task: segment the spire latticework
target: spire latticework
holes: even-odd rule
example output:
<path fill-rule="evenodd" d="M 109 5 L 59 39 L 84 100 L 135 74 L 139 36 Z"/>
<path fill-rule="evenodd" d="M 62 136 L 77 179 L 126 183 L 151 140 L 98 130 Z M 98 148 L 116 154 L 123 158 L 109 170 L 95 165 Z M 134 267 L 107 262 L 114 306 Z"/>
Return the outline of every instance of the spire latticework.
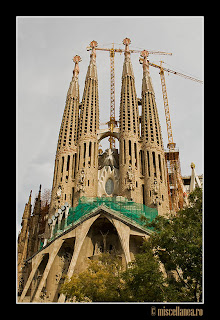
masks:
<path fill-rule="evenodd" d="M 76 188 L 74 189 L 75 195 L 76 193 L 75 201 L 78 201 L 79 197 L 88 195 L 93 196 L 97 196 L 98 170 L 98 146 L 97 131 L 99 128 L 99 107 L 98 88 L 98 84 L 96 60 L 96 51 L 95 49 L 97 45 L 97 41 L 92 41 L 90 44 L 92 51 L 90 55 L 90 60 L 85 81 L 85 85 L 83 95 L 80 114 L 78 132 L 78 154 L 77 163 Z"/>
<path fill-rule="evenodd" d="M 140 184 L 138 176 L 139 172 L 139 150 L 138 141 L 140 136 L 139 129 L 139 118 L 138 103 L 135 86 L 135 82 L 132 64 L 131 62 L 129 49 L 130 39 L 126 38 L 122 41 L 125 46 L 124 56 L 124 60 L 122 76 L 121 96 L 120 107 L 120 117 L 119 124 L 120 136 L 119 140 L 120 148 L 119 160 L 120 164 L 120 194 L 126 197 L 135 201 L 140 202 L 140 189 Z"/>
<path fill-rule="evenodd" d="M 53 184 L 51 196 L 51 200 L 49 216 L 51 217 L 55 212 L 63 203 L 67 201 L 71 204 L 73 204 L 73 189 L 75 186 L 75 182 L 77 150 L 77 136 L 78 132 L 79 112 L 79 83 L 78 79 L 79 73 L 79 63 L 81 60 L 80 56 L 76 55 L 73 59 L 75 66 L 72 77 L 67 94 L 65 107 L 61 124 L 58 141 L 55 162 Z"/>
<path fill-rule="evenodd" d="M 149 63 L 147 59 L 148 53 L 145 49 L 141 53 L 142 58 L 144 59 L 139 61 L 143 64 L 142 95 L 142 104 L 141 127 L 142 150 L 143 166 L 144 188 L 143 192 L 146 206 L 156 207 L 160 213 L 165 214 L 169 212 L 168 203 L 169 205 L 168 198 L 167 175 L 165 161 L 164 150 L 160 124 L 158 114 L 155 98 L 155 95 L 149 70 Z"/>

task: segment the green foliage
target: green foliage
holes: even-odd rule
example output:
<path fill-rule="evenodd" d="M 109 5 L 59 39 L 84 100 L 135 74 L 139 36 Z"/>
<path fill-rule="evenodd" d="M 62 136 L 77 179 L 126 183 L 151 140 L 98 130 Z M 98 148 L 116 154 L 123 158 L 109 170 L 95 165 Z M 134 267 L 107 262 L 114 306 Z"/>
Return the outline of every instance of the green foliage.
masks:
<path fill-rule="evenodd" d="M 202 289 L 202 190 L 198 187 L 189 195 L 189 206 L 180 211 L 174 216 L 169 219 L 169 220 L 161 216 L 156 218 L 154 222 L 149 225 L 153 226 L 157 232 L 151 237 L 150 241 L 151 247 L 164 265 L 166 272 L 175 271 L 176 279 L 174 278 L 168 279 L 167 301 L 201 301 Z"/>
<path fill-rule="evenodd" d="M 165 297 L 164 293 L 166 284 L 162 273 L 159 268 L 159 262 L 155 257 L 151 249 L 149 248 L 145 252 L 141 254 L 137 254 L 134 261 L 130 263 L 128 269 L 123 273 L 122 277 L 124 281 L 124 296 L 126 297 L 126 301 L 151 302 L 160 302 L 164 301 Z"/>
<path fill-rule="evenodd" d="M 67 295 L 67 298 L 70 299 L 74 297 L 76 301 L 86 301 L 86 300 L 98 302 L 121 301 L 120 290 L 122 285 L 120 276 L 122 269 L 121 263 L 119 258 L 115 256 L 108 253 L 100 255 L 99 259 L 94 261 L 89 261 L 89 265 L 87 269 L 83 272 L 79 274 L 74 274 L 69 281 L 66 281 L 62 287 L 61 292 Z"/>
<path fill-rule="evenodd" d="M 130 263 L 127 270 L 123 271 L 121 261 L 118 257 L 108 253 L 102 254 L 100 255 L 98 260 L 89 262 L 88 268 L 83 272 L 79 274 L 74 274 L 71 279 L 66 281 L 61 288 L 61 292 L 68 296 L 67 298 L 77 301 L 110 302 L 108 301 L 116 302 L 125 301 L 129 302 L 136 301 L 163 301 L 164 297 L 164 280 L 161 272 L 159 269 L 159 264 L 150 249 L 149 251 L 142 254 L 137 254 L 135 261 Z"/>

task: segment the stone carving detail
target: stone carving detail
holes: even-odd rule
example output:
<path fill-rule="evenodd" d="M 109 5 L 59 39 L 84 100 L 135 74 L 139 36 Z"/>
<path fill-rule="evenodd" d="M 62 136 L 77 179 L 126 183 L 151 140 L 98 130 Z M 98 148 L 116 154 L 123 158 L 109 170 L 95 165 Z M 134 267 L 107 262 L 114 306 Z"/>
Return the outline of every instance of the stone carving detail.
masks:
<path fill-rule="evenodd" d="M 52 195 L 52 207 L 50 207 L 56 210 L 59 206 L 57 202 L 57 200 L 61 199 L 62 192 L 62 188 L 60 184 L 57 189 L 56 191 L 55 189 Z"/>
<path fill-rule="evenodd" d="M 129 190 L 133 190 L 135 189 L 134 180 L 134 176 L 131 166 L 129 166 L 127 173 L 127 189 Z"/>
<path fill-rule="evenodd" d="M 84 169 L 82 169 L 79 177 L 77 187 L 77 191 L 81 191 L 84 192 L 85 190 L 85 174 Z"/>
<path fill-rule="evenodd" d="M 157 183 L 157 180 L 154 180 L 154 184 L 152 190 L 152 197 L 153 195 L 152 199 L 153 197 L 152 201 L 155 206 L 159 205 L 161 204 L 159 192 L 159 187 Z"/>
<path fill-rule="evenodd" d="M 62 193 L 62 189 L 60 185 L 57 190 L 57 194 L 56 192 L 57 198 L 60 198 Z"/>

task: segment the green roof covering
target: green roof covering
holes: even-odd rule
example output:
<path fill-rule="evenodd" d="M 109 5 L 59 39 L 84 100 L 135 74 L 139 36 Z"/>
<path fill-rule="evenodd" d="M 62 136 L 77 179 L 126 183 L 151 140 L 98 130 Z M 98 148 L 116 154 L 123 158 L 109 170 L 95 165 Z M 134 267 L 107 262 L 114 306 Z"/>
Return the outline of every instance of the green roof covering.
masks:
<path fill-rule="evenodd" d="M 71 227 L 87 218 L 92 212 L 102 205 L 112 210 L 112 212 L 120 218 L 124 219 L 132 224 L 133 223 L 147 229 L 152 229 L 145 227 L 145 222 L 140 218 L 144 216 L 144 217 L 148 218 L 149 223 L 158 215 L 157 209 L 148 207 L 142 204 L 136 203 L 127 199 L 123 197 L 118 196 L 116 197 L 82 197 L 80 198 L 77 206 L 69 208 L 69 213 L 64 225 L 63 224 L 58 231 L 55 227 L 53 235 L 50 241 L 54 239 L 58 235 Z"/>
<path fill-rule="evenodd" d="M 93 209 L 97 208 L 102 205 L 104 205 L 108 208 L 113 210 L 133 220 L 139 224 L 143 226 L 144 222 L 140 219 L 143 215 L 151 221 L 158 215 L 157 209 L 150 208 L 142 204 L 139 204 L 132 201 L 128 201 L 125 197 L 97 197 L 93 198 L 87 197 L 83 197 L 79 199 L 78 207 L 72 208 L 69 209 L 69 214 L 67 220 L 67 225 L 71 224 L 76 222 L 86 215 L 90 213 Z"/>

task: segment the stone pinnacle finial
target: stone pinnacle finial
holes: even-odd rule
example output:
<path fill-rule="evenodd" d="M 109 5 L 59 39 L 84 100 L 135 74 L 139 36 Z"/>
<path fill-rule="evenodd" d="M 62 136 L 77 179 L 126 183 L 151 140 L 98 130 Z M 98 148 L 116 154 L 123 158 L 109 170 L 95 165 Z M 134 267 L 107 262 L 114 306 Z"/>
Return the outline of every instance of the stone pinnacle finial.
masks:
<path fill-rule="evenodd" d="M 149 62 L 147 58 L 149 54 L 150 53 L 146 50 L 142 50 L 144 51 L 141 51 L 140 55 L 142 56 L 139 58 L 139 61 L 142 65 L 143 63 L 143 69 L 144 71 L 147 70 L 149 71 Z"/>
<path fill-rule="evenodd" d="M 191 169 L 194 169 L 195 167 L 195 165 L 192 161 L 191 165 Z"/>
<path fill-rule="evenodd" d="M 125 45 L 125 53 L 124 51 L 125 56 L 126 56 L 130 55 L 129 46 L 129 45 L 131 42 L 132 41 L 128 38 L 126 38 L 123 40 L 123 44 Z"/>
<path fill-rule="evenodd" d="M 95 62 L 96 54 L 96 50 L 95 49 L 98 45 L 97 41 L 93 40 L 90 44 L 91 49 L 92 47 L 92 53 L 91 51 L 90 57 L 92 60 L 90 61 L 94 60 Z"/>
<path fill-rule="evenodd" d="M 130 39 L 126 37 L 127 38 L 123 39 L 123 44 L 127 46 L 131 43 L 131 40 Z"/>
<path fill-rule="evenodd" d="M 93 40 L 90 44 L 90 47 L 94 48 L 98 46 L 98 45 L 97 41 Z"/>
<path fill-rule="evenodd" d="M 143 50 L 143 52 L 142 50 L 140 54 L 143 58 L 148 57 L 149 53 L 147 50 Z"/>
<path fill-rule="evenodd" d="M 73 75 L 78 76 L 79 72 L 79 65 L 78 67 L 79 62 L 83 61 L 82 60 L 80 56 L 79 55 L 75 55 L 77 56 L 74 56 L 73 61 L 75 63 L 74 72 L 73 70 Z"/>

